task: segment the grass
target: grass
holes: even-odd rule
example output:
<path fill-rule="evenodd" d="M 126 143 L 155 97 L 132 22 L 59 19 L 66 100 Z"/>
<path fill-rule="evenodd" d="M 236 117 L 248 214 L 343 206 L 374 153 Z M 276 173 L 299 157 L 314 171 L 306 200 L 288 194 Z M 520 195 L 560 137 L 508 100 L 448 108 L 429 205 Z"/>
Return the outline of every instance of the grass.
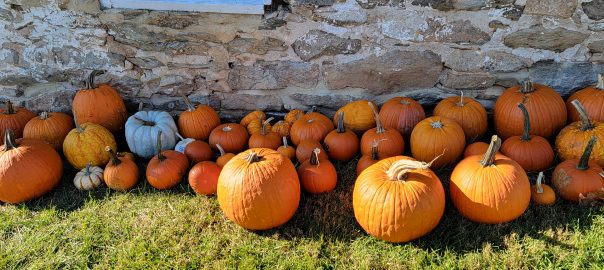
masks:
<path fill-rule="evenodd" d="M 129 193 L 113 192 L 103 188 L 90 192 L 78 192 L 71 182 L 74 172 L 70 171 L 58 188 L 43 198 L 22 205 L 0 205 L 0 269 L 46 269 L 51 268 L 74 269 L 90 268 L 107 269 L 178 269 L 191 268 L 340 269 L 395 269 L 444 268 L 448 269 L 527 268 L 604 269 L 604 206 L 583 206 L 559 201 L 552 207 L 531 206 L 523 216 L 512 222 L 500 225 L 482 225 L 471 222 L 461 217 L 449 201 L 441 223 L 433 232 L 418 240 L 405 244 L 391 244 L 377 240 L 364 233 L 355 220 L 351 203 L 355 163 L 337 164 L 341 177 L 335 192 L 317 196 L 303 194 L 299 208 L 292 220 L 280 228 L 263 232 L 246 231 L 224 218 L 215 197 L 195 196 L 184 182 L 170 191 L 156 191 L 143 181 Z M 440 170 L 439 174 L 446 188 L 449 172 Z"/>

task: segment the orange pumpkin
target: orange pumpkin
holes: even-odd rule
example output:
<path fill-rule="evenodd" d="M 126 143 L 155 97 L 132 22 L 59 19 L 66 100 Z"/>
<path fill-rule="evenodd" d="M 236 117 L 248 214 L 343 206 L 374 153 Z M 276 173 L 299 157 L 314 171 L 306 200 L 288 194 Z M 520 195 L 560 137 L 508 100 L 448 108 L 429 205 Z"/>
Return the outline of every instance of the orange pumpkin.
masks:
<path fill-rule="evenodd" d="M 531 201 L 538 205 L 544 205 L 548 206 L 554 204 L 556 200 L 556 196 L 554 191 L 551 187 L 547 185 L 542 183 L 542 180 L 544 176 L 543 172 L 540 172 L 537 180 L 536 184 L 531 187 Z"/>
<path fill-rule="evenodd" d="M 397 129 L 384 128 L 380 121 L 379 115 L 373 104 L 369 103 L 370 108 L 373 110 L 377 127 L 366 131 L 361 138 L 360 145 L 361 155 L 367 155 L 371 154 L 373 142 L 380 141 L 382 145 L 379 149 L 378 155 L 383 158 L 400 155 L 404 152 L 404 139 Z"/>
<path fill-rule="evenodd" d="M 325 159 L 322 160 L 319 158 L 320 148 L 314 149 L 310 159 L 302 163 L 298 169 L 298 173 L 302 187 L 306 191 L 313 194 L 317 194 L 330 192 L 335 189 L 337 182 L 337 174 L 335 166 L 330 161 Z"/>
<path fill-rule="evenodd" d="M 188 143 L 185 149 L 184 153 L 189 161 L 194 164 L 204 161 L 210 161 L 214 154 L 210 146 L 204 141 L 199 140 L 195 140 L 189 143 Z"/>
<path fill-rule="evenodd" d="M 139 177 L 139 171 L 138 167 L 134 161 L 127 157 L 119 157 L 109 146 L 104 149 L 111 154 L 111 161 L 107 165 L 104 171 L 103 177 L 105 182 L 108 187 L 114 190 L 121 191 L 126 191 L 132 188 L 137 184 Z"/>
<path fill-rule="evenodd" d="M 488 150 L 483 156 L 475 155 L 466 158 L 459 163 L 452 172 L 450 179 L 450 195 L 454 205 L 463 216 L 475 222 L 491 224 L 504 223 L 515 219 L 524 213 L 529 204 L 531 196 L 531 188 L 527 175 L 520 165 L 511 159 L 502 155 L 496 154 L 501 145 L 501 139 L 494 135 Z"/>
<path fill-rule="evenodd" d="M 401 243 L 416 239 L 432 231 L 438 224 L 444 212 L 445 206 L 445 193 L 440 180 L 433 171 L 429 169 L 430 163 L 420 162 L 408 157 L 398 156 L 382 160 L 363 171 L 358 177 L 355 183 L 353 193 L 353 206 L 355 218 L 361 227 L 369 234 L 384 241 Z"/>
<path fill-rule="evenodd" d="M 566 123 L 567 115 L 565 103 L 556 91 L 544 85 L 533 83 L 529 81 L 524 81 L 523 84 L 506 89 L 497 100 L 494 109 L 494 121 L 497 134 L 504 139 L 513 136 L 522 134 L 523 130 L 523 116 L 521 111 L 516 108 L 518 103 L 523 103 L 526 107 L 530 114 L 532 134 L 547 138 L 553 137 Z"/>
<path fill-rule="evenodd" d="M 208 195 L 215 194 L 217 189 L 217 182 L 222 168 L 215 163 L 210 161 L 204 161 L 198 163 L 192 167 L 188 175 L 189 184 L 195 193 L 199 195 Z"/>
<path fill-rule="evenodd" d="M 584 106 L 586 111 L 594 121 L 604 122 L 604 74 L 599 74 L 598 77 L 597 84 L 594 86 L 587 87 L 572 94 L 567 100 L 566 105 L 568 113 L 568 117 L 570 121 L 575 122 L 580 120 L 579 113 L 575 109 L 571 102 L 576 99 Z"/>
<path fill-rule="evenodd" d="M 482 155 L 485 153 L 489 146 L 490 145 L 484 142 L 474 142 L 466 147 L 464 151 L 463 157 L 465 158 L 474 155 Z"/>
<path fill-rule="evenodd" d="M 290 130 L 290 136 L 293 143 L 297 145 L 303 140 L 308 139 L 318 141 L 323 141 L 326 135 L 334 129 L 334 127 L 330 119 L 323 115 L 312 110 L 299 118 L 292 126 Z"/>
<path fill-rule="evenodd" d="M 121 158 L 122 157 L 132 160 L 134 163 L 136 160 L 134 154 L 130 152 L 117 152 L 117 156 Z"/>
<path fill-rule="evenodd" d="M 334 116 L 333 123 L 337 125 L 340 112 L 344 112 L 344 126 L 354 132 L 359 133 L 363 133 L 368 130 L 376 126 L 375 118 L 373 111 L 376 110 L 370 106 L 375 106 L 372 102 L 365 100 L 357 100 L 359 101 L 354 101 L 347 104 L 338 110 Z"/>
<path fill-rule="evenodd" d="M 187 110 L 181 113 L 178 119 L 178 126 L 181 135 L 187 138 L 193 138 L 199 140 L 207 140 L 212 130 L 220 124 L 220 119 L 216 111 L 212 107 L 205 105 L 198 105 L 196 108 L 186 96 L 182 95 L 183 98 L 187 106 Z"/>
<path fill-rule="evenodd" d="M 463 129 L 467 141 L 473 141 L 483 136 L 486 132 L 488 127 L 487 112 L 483 106 L 473 98 L 464 97 L 463 90 L 460 97 L 451 97 L 444 99 L 438 103 L 434 110 L 434 115 L 448 118 L 457 122 Z"/>
<path fill-rule="evenodd" d="M 286 137 L 282 137 L 283 146 L 282 144 L 277 150 L 277 152 L 278 152 L 291 160 L 296 157 L 296 149 L 288 144 L 287 138 Z"/>
<path fill-rule="evenodd" d="M 235 154 L 231 153 L 225 153 L 224 149 L 218 144 L 217 143 L 216 147 L 219 151 L 220 152 L 220 156 L 217 158 L 216 163 L 218 166 L 222 168 L 227 163 L 234 157 L 235 157 Z"/>
<path fill-rule="evenodd" d="M 426 162 L 432 160 L 438 156 L 443 155 L 431 165 L 436 168 L 440 168 L 449 165 L 455 164 L 463 154 L 465 143 L 465 136 L 462 128 L 455 121 L 439 116 L 433 116 L 423 120 L 416 125 L 412 132 L 410 140 L 411 152 L 414 158 Z"/>
<path fill-rule="evenodd" d="M 247 229 L 254 230 L 264 230 L 277 227 L 287 222 L 294 214 L 298 207 L 300 198 L 300 182 L 295 168 L 291 161 L 274 150 L 263 148 L 245 150 L 236 156 L 224 166 L 218 180 L 217 196 L 220 207 L 228 219 Z"/>
<path fill-rule="evenodd" d="M 397 129 L 407 140 L 409 137 L 414 127 L 421 121 L 426 118 L 425 111 L 421 105 L 413 99 L 405 97 L 394 97 L 383 104 L 379 114 L 381 122 L 385 128 L 392 128 Z"/>
<path fill-rule="evenodd" d="M 63 143 L 67 135 L 74 127 L 72 118 L 66 114 L 57 112 L 53 113 L 42 112 L 39 117 L 32 118 L 25 126 L 23 133 L 23 137 L 26 138 L 38 139 L 46 142 L 55 148 L 58 152 L 62 152 Z"/>
<path fill-rule="evenodd" d="M 249 122 L 246 128 L 250 136 L 254 134 L 260 133 L 261 130 L 266 118 L 262 117 L 263 118 L 258 118 L 253 120 Z M 271 131 L 272 127 L 269 122 L 266 125 L 266 129 L 267 131 Z M 271 120 L 274 118 L 270 118 Z"/>
<path fill-rule="evenodd" d="M 343 117 L 344 112 L 340 111 L 338 119 L 337 129 L 333 130 L 325 137 L 324 141 L 329 157 L 335 160 L 342 161 L 347 161 L 353 158 L 357 154 L 359 147 L 359 140 L 356 134 L 349 129 L 345 129 L 343 120 L 344 116 Z"/>
<path fill-rule="evenodd" d="M 531 128 L 530 124 L 529 113 L 523 103 L 519 103 L 518 106 L 522 111 L 524 115 L 524 130 L 522 136 L 512 136 L 505 140 L 501 148 L 501 152 L 506 156 L 512 159 L 522 166 L 525 171 L 532 172 L 542 171 L 548 169 L 552 164 L 554 160 L 554 152 L 548 141 L 543 137 L 535 135 L 531 136 L 530 134 Z"/>
<path fill-rule="evenodd" d="M 10 129 L 14 132 L 14 136 L 18 138 L 22 138 L 24 128 L 29 121 L 37 115 L 30 111 L 25 108 L 15 108 L 10 100 L 5 101 L 6 109 L 0 110 L 0 136 L 4 136 L 5 130 Z"/>
<path fill-rule="evenodd" d="M 245 127 L 247 127 L 249 124 L 251 122 L 258 119 L 262 119 L 260 121 L 261 124 L 266 118 L 266 116 L 264 112 L 260 111 L 253 111 L 244 116 L 240 122 L 241 125 Z"/>
<path fill-rule="evenodd" d="M 246 149 L 249 137 L 249 135 L 245 127 L 239 124 L 231 123 L 227 124 L 223 124 L 215 128 L 211 133 L 209 137 L 209 143 L 213 149 L 218 150 L 215 147 L 216 144 L 220 144 L 226 152 L 238 153 Z"/>
<path fill-rule="evenodd" d="M 281 138 L 278 133 L 273 132 L 268 130 L 268 126 L 269 122 L 273 119 L 272 117 L 264 121 L 262 128 L 259 133 L 253 134 L 250 136 L 248 144 L 250 148 L 267 148 L 275 150 L 281 145 Z"/>
<path fill-rule="evenodd" d="M 304 111 L 298 109 L 294 109 L 290 111 L 285 115 L 284 120 L 291 124 L 292 124 L 296 121 L 302 116 L 304 115 Z"/>
<path fill-rule="evenodd" d="M 311 158 L 314 149 L 319 149 L 321 150 L 319 156 L 320 159 L 328 159 L 328 157 L 324 150 L 322 146 L 319 142 L 312 140 L 303 140 L 296 148 L 296 157 L 299 162 L 302 163 L 306 161 Z"/>
<path fill-rule="evenodd" d="M 595 136 L 597 140 L 589 160 L 596 162 L 600 167 L 604 166 L 604 123 L 591 120 L 586 110 L 578 100 L 574 100 L 570 103 L 573 104 L 581 117 L 581 121 L 574 122 L 561 130 L 556 139 L 555 146 L 558 156 L 562 161 L 574 159 L 578 159 L 581 157 L 586 146 L 591 137 Z"/>
<path fill-rule="evenodd" d="M 161 190 L 169 189 L 177 185 L 182 179 L 187 172 L 189 165 L 189 161 L 185 155 L 179 152 L 172 150 L 161 151 L 161 135 L 162 131 L 160 130 L 157 137 L 157 144 L 158 154 L 151 159 L 147 167 L 146 174 L 147 180 L 152 187 Z"/>
<path fill-rule="evenodd" d="M 362 155 L 360 159 L 358 160 L 356 168 L 356 172 L 357 176 L 361 174 L 362 170 L 363 171 L 370 166 L 376 163 L 380 160 L 379 155 L 378 156 L 379 151 L 378 144 L 379 146 L 379 141 L 375 141 L 372 146 L 372 150 L 370 155 Z"/>
<path fill-rule="evenodd" d="M 125 104 L 119 93 L 114 88 L 107 84 L 94 85 L 94 78 L 98 75 L 104 74 L 105 71 L 96 70 L 91 72 L 86 83 L 86 89 L 79 90 L 75 96 L 72 105 L 72 111 L 77 124 L 90 123 L 94 123 L 104 127 L 114 134 L 123 132 L 128 115 Z"/>
<path fill-rule="evenodd" d="M 280 121 L 279 121 L 274 125 L 273 125 L 271 129 L 272 131 L 277 133 L 282 137 L 289 137 L 290 127 L 291 129 L 291 125 L 290 123 L 283 120 Z"/>

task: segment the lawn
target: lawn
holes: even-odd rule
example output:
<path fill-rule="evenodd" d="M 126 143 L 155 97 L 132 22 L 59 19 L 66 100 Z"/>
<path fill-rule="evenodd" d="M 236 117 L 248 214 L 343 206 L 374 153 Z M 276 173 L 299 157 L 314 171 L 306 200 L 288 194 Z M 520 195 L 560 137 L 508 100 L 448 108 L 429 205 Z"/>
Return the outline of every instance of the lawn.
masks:
<path fill-rule="evenodd" d="M 539 207 L 531 205 L 525 214 L 515 221 L 501 225 L 480 225 L 462 218 L 448 201 L 445 214 L 438 227 L 430 234 L 418 240 L 404 244 L 391 244 L 377 240 L 364 233 L 355 220 L 351 203 L 351 194 L 354 183 L 354 162 L 337 165 L 341 175 L 335 192 L 322 195 L 303 194 L 299 208 L 292 220 L 280 228 L 263 232 L 253 232 L 242 229 L 224 217 L 215 197 L 194 196 L 185 181 L 173 190 L 161 192 L 155 190 L 143 181 L 129 193 L 113 192 L 104 187 L 92 192 L 79 192 L 71 182 L 74 172 L 69 170 L 60 186 L 43 198 L 21 205 L 0 205 L 0 269 L 34 269 L 47 268 L 79 269 L 83 268 L 122 269 L 242 268 L 289 269 L 395 269 L 444 268 L 448 269 L 531 268 L 604 269 L 604 206 L 577 205 L 559 201 L 553 207 Z M 446 189 L 449 171 L 438 171 Z"/>

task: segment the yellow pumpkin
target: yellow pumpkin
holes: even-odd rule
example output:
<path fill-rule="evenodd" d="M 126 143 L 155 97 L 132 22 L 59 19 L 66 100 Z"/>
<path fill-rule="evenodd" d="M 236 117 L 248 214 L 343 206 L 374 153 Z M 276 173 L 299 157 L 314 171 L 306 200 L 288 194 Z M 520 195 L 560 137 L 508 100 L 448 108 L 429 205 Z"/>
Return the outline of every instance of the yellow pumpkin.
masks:
<path fill-rule="evenodd" d="M 339 113 L 344 111 L 344 127 L 350 129 L 354 132 L 359 133 L 363 133 L 368 130 L 372 128 L 376 127 L 376 124 L 373 111 L 369 104 L 374 104 L 367 100 L 359 100 L 347 104 L 338 110 L 335 114 L 333 121 L 336 126 L 338 122 Z"/>
<path fill-rule="evenodd" d="M 64 154 L 68 162 L 75 168 L 80 170 L 86 167 L 89 163 L 93 166 L 104 166 L 107 164 L 111 157 L 110 153 L 104 150 L 108 145 L 114 152 L 118 148 L 114 137 L 112 133 L 101 125 L 90 123 L 86 123 L 78 125 L 76 120 L 76 128 L 70 131 L 64 141 L 63 148 Z"/>

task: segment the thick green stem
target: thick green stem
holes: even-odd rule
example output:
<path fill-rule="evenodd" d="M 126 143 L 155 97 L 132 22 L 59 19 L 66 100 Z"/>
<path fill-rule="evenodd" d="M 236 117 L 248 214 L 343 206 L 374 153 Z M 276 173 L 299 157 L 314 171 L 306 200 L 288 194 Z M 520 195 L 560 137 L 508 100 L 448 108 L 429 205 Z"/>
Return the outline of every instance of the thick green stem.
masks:
<path fill-rule="evenodd" d="M 524 94 L 531 93 L 535 91 L 533 84 L 529 79 L 527 79 L 522 82 L 522 86 L 520 92 Z"/>
<path fill-rule="evenodd" d="M 107 146 L 105 147 L 105 151 L 109 152 L 111 156 L 112 160 L 112 163 L 115 167 L 115 165 L 119 165 L 121 162 L 121 161 L 118 156 L 116 152 L 111 149 L 111 147 Z"/>
<path fill-rule="evenodd" d="M 6 129 L 5 131 L 4 138 L 4 151 L 8 151 L 13 149 L 17 147 L 18 146 L 15 140 L 14 136 L 14 132 L 10 129 Z"/>
<path fill-rule="evenodd" d="M 161 139 L 162 135 L 162 131 L 160 130 L 158 131 L 157 140 L 157 156 L 159 160 L 159 161 L 163 161 L 167 158 L 163 155 L 162 150 L 162 141 Z"/>
<path fill-rule="evenodd" d="M 521 137 L 521 140 L 524 141 L 529 141 L 531 140 L 530 133 L 531 126 L 530 125 L 530 119 L 528 111 L 526 107 L 523 103 L 519 103 L 518 106 L 522 112 L 524 117 L 523 116 L 524 124 L 523 133 Z"/>
<path fill-rule="evenodd" d="M 94 84 L 94 80 L 96 76 L 104 74 L 106 72 L 103 70 L 95 70 L 91 72 L 86 81 L 86 89 L 91 89 L 95 88 Z"/>
<path fill-rule="evenodd" d="M 5 102 L 6 108 L 6 113 L 4 114 L 16 114 L 16 111 L 13 104 L 10 100 L 6 100 Z"/>
<path fill-rule="evenodd" d="M 570 102 L 574 106 L 578 113 L 581 120 L 582 125 L 581 130 L 584 131 L 590 130 L 594 128 L 594 126 L 586 110 L 582 104 L 577 100 L 576 99 Z"/>
<path fill-rule="evenodd" d="M 193 111 L 195 110 L 195 106 L 194 105 L 186 95 L 182 94 L 181 95 L 187 107 L 188 112 L 189 111 Z"/>
<path fill-rule="evenodd" d="M 596 136 L 592 136 L 589 141 L 582 155 L 576 168 L 579 170 L 587 170 L 589 167 L 589 159 L 593 149 L 597 140 Z"/>
<path fill-rule="evenodd" d="M 337 131 L 339 133 L 343 133 L 345 132 L 344 119 L 344 112 L 342 111 L 341 110 L 338 114 Z"/>
<path fill-rule="evenodd" d="M 315 148 L 312 153 L 311 156 L 310 160 L 310 164 L 314 166 L 319 166 L 320 164 L 318 155 L 320 154 L 321 150 L 319 148 Z"/>
<path fill-rule="evenodd" d="M 372 111 L 373 112 L 376 124 L 376 133 L 379 134 L 386 132 L 383 126 L 379 117 L 379 114 L 376 107 L 375 106 L 372 102 L 368 102 L 368 104 Z"/>
<path fill-rule="evenodd" d="M 501 140 L 497 135 L 493 135 L 489 146 L 480 163 L 483 167 L 487 167 L 493 165 L 494 163 L 495 157 L 497 153 L 501 146 Z"/>

